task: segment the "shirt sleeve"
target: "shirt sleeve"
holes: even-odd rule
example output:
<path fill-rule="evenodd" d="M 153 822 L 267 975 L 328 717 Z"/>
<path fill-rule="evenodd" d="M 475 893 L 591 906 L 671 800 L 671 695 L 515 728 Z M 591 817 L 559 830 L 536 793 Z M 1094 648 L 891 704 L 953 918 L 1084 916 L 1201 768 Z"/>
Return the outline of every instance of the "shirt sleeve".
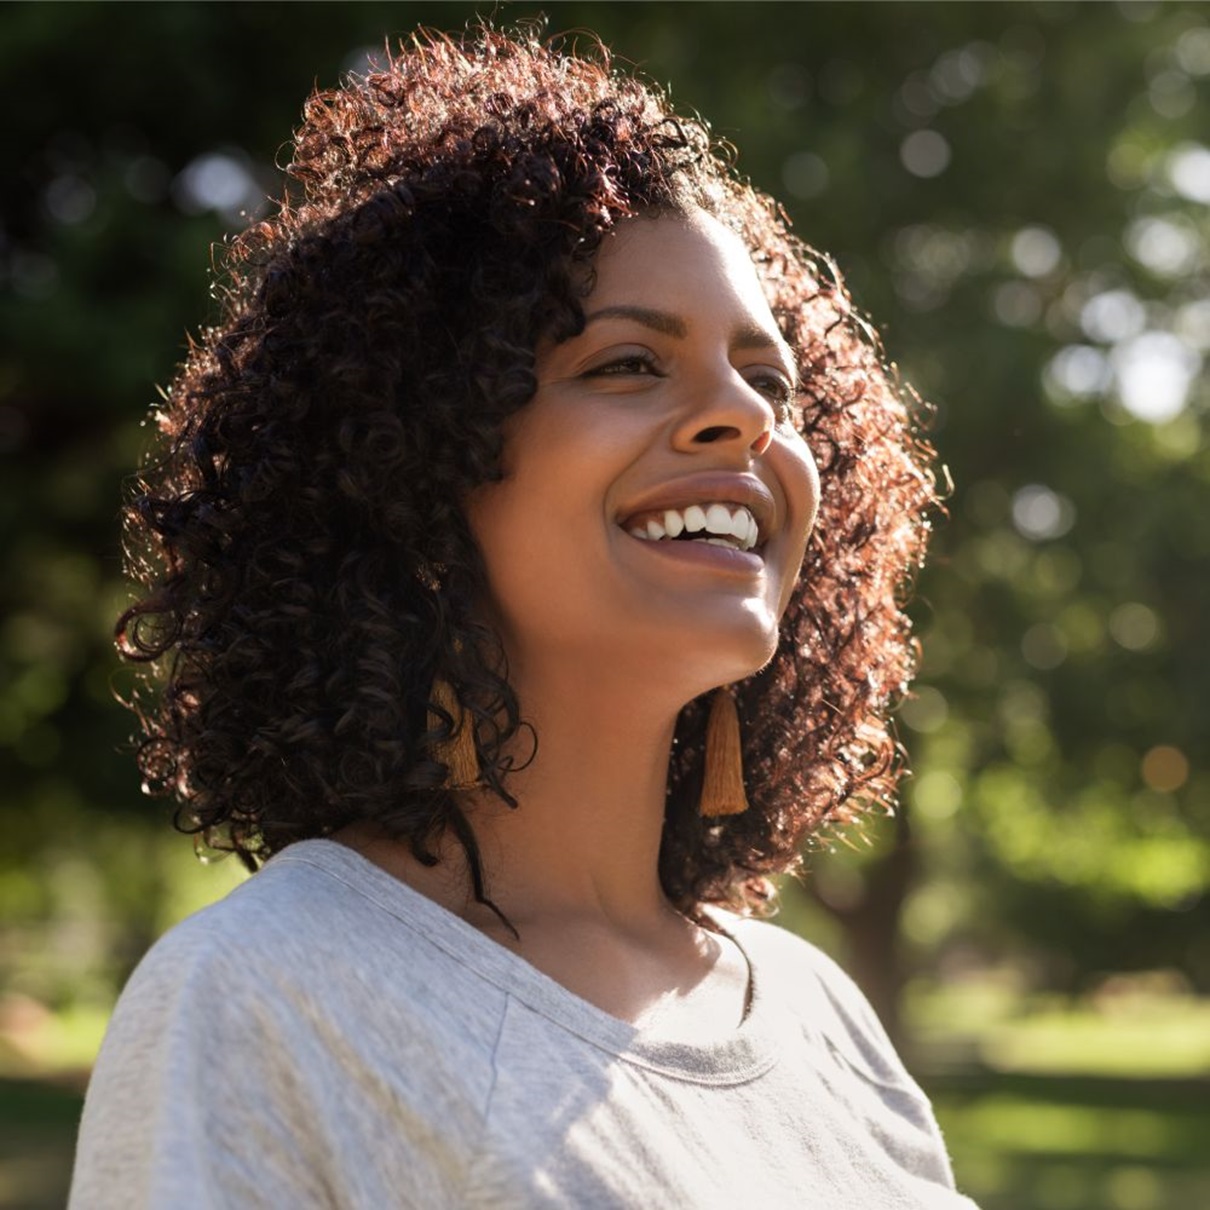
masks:
<path fill-rule="evenodd" d="M 90 1083 L 82 1120 L 69 1206 L 74 1210 L 217 1207 L 322 1206 L 334 1204 L 325 1150 L 306 1111 L 307 1100 L 291 1061 L 286 1037 L 274 1029 L 272 1001 L 259 993 L 256 979 L 239 978 L 234 962 L 168 940 L 147 957 L 119 1001 Z"/>
<path fill-rule="evenodd" d="M 814 1050 L 830 1057 L 822 1071 L 833 1073 L 832 1085 L 838 1113 L 843 1111 L 849 1121 L 860 1123 L 864 1134 L 878 1141 L 884 1153 L 911 1176 L 953 1190 L 954 1178 L 949 1157 L 929 1100 L 906 1069 L 868 1000 L 849 976 L 819 948 L 783 928 L 761 921 L 742 921 L 738 933 L 760 958 L 759 972 L 768 981 L 762 992 L 787 1006 Z"/>
<path fill-rule="evenodd" d="M 868 1115 L 869 1128 L 906 1169 L 952 1190 L 954 1177 L 949 1156 L 928 1097 L 911 1076 L 866 997 L 847 973 L 823 952 L 812 947 L 813 966 L 825 997 L 816 1017 L 837 1060 L 853 1071 L 867 1086 L 878 1091 L 878 1110 Z"/>
<path fill-rule="evenodd" d="M 208 1210 L 216 1208 L 394 1207 L 439 1210 L 457 1205 L 478 1120 L 473 1113 L 443 1115 L 439 1080 L 448 1074 L 434 1059 L 425 1065 L 422 1033 L 409 1040 L 405 1022 L 387 1022 L 397 1045 L 391 1050 L 374 1031 L 383 1016 L 381 996 L 367 1016 L 345 971 L 315 955 L 260 953 L 242 938 L 229 941 L 188 924 L 156 944 L 121 996 L 91 1079 L 80 1131 L 68 1210 Z M 303 961 L 312 974 L 298 976 Z"/>

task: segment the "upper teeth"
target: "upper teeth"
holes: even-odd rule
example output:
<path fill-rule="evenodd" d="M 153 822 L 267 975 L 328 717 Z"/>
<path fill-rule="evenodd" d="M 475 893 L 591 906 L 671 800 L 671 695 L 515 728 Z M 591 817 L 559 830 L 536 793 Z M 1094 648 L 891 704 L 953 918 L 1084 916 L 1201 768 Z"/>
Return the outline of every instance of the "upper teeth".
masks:
<path fill-rule="evenodd" d="M 733 546 L 750 551 L 758 541 L 758 528 L 756 520 L 747 508 L 715 502 L 689 506 L 682 509 L 669 509 L 650 517 L 643 523 L 631 525 L 629 531 L 634 537 L 649 540 L 679 537 L 683 533 L 702 533 L 703 537 L 695 540 L 711 542 L 724 539 L 716 544 Z"/>

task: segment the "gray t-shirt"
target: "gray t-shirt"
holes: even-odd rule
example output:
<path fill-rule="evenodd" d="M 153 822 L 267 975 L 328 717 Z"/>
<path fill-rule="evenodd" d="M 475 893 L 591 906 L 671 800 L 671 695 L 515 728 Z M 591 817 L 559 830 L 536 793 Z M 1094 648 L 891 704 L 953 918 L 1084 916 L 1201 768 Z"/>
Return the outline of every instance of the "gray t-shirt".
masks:
<path fill-rule="evenodd" d="M 822 1210 L 971 1210 L 972 1203 L 955 1193 L 943 1144 L 927 1101 L 903 1068 L 860 992 L 834 964 L 808 943 L 768 923 L 721 918 L 752 967 L 753 1004 L 738 1030 L 713 1043 L 688 1044 L 632 1027 L 589 1004 L 456 917 L 339 843 L 315 840 L 294 844 L 229 896 L 171 931 L 146 956 L 119 1001 L 94 1073 L 83 1115 L 70 1206 L 76 1210 L 226 1207 L 494 1210 L 546 1207 L 657 1208 L 813 1207 Z"/>

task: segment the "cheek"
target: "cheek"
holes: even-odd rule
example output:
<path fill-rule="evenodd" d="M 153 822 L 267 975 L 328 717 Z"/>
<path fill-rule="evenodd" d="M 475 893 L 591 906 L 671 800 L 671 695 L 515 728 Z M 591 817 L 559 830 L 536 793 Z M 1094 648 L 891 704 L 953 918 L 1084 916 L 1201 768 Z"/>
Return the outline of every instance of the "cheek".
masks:
<path fill-rule="evenodd" d="M 468 504 L 467 515 L 470 528 L 487 570 L 492 589 L 500 595 L 541 575 L 543 559 L 552 556 L 552 545 L 557 533 L 555 522 L 559 510 L 514 479 L 510 479 L 500 484 L 481 489 Z"/>
<path fill-rule="evenodd" d="M 787 508 L 787 523 L 791 528 L 785 548 L 778 616 L 783 615 L 794 592 L 809 538 L 815 524 L 820 495 L 820 486 L 817 465 L 805 442 L 800 437 L 786 448 L 776 468 L 785 496 Z"/>
<path fill-rule="evenodd" d="M 820 499 L 820 482 L 817 464 L 805 441 L 800 436 L 785 450 L 785 457 L 778 471 L 786 496 L 789 515 L 797 533 L 800 549 L 805 550 L 806 543 L 814 526 Z"/>
<path fill-rule="evenodd" d="M 518 508 L 507 484 L 479 490 L 467 508 L 468 522 L 486 571 L 486 598 L 479 602 L 482 619 L 492 625 L 506 641 L 515 628 L 516 620 L 531 614 L 535 603 L 532 596 L 534 582 L 544 579 L 542 565 L 536 561 L 542 549 L 540 535 L 535 534 L 523 511 Z"/>
<path fill-rule="evenodd" d="M 505 633 L 517 636 L 520 632 L 552 626 L 565 606 L 580 608 L 585 594 L 579 587 L 596 554 L 601 512 L 599 494 L 587 480 L 584 467 L 571 446 L 543 444 L 510 451 L 516 455 L 506 460 L 506 480 L 476 490 L 466 504 L 467 520 L 487 571 L 490 600 L 485 604 Z"/>
<path fill-rule="evenodd" d="M 808 442 L 801 434 L 795 433 L 791 448 L 798 471 L 798 479 L 801 485 L 801 490 L 810 498 L 812 516 L 819 497 L 819 474 L 817 462 Z"/>

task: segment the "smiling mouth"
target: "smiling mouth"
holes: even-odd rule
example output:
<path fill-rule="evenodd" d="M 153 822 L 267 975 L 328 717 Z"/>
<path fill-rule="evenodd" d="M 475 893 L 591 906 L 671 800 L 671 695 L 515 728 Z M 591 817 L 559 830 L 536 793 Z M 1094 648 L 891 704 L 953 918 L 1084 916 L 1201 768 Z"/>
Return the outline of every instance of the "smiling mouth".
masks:
<path fill-rule="evenodd" d="M 637 514 L 625 521 L 623 526 L 631 536 L 645 541 L 660 542 L 692 542 L 713 545 L 744 552 L 754 551 L 761 539 L 758 523 L 747 506 L 715 502 L 704 502 L 683 508 L 660 509 Z"/>

